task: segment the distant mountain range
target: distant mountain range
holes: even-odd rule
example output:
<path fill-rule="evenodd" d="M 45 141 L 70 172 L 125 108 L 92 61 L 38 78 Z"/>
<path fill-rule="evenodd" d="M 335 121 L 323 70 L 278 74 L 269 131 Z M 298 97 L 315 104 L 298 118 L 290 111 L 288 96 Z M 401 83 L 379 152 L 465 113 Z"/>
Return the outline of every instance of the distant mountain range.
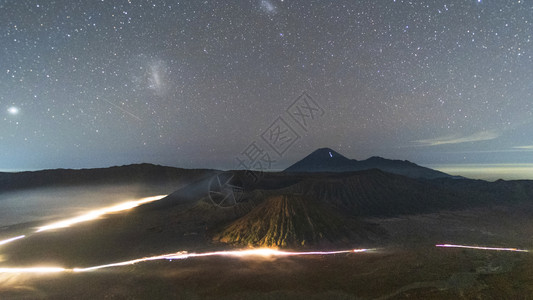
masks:
<path fill-rule="evenodd" d="M 0 192 L 33 188 L 48 187 L 60 187 L 82 185 L 123 184 L 175 184 L 185 178 L 194 178 L 213 170 L 203 170 L 183 169 L 150 164 L 145 163 L 105 168 L 81 169 L 56 169 L 36 171 L 17 172 L 13 173 L 7 172 L 0 172 Z"/>
<path fill-rule="evenodd" d="M 9 190 L 51 186 L 58 187 L 82 184 L 162 183 L 174 185 L 176 190 L 164 199 L 140 206 L 123 218 L 131 218 L 129 222 L 117 222 L 123 226 L 133 226 L 121 230 L 126 234 L 131 231 L 132 239 L 141 231 L 150 239 L 164 238 L 179 241 L 179 237 L 194 242 L 259 246 L 296 247 L 316 247 L 316 245 L 359 244 L 386 238 L 386 234 L 379 226 L 368 221 L 368 217 L 386 217 L 501 205 L 506 205 L 533 200 L 533 181 L 503 181 L 491 182 L 458 178 L 405 161 L 391 160 L 375 157 L 362 161 L 351 160 L 328 148 L 323 148 L 315 151 L 283 172 L 266 172 L 258 182 L 245 171 L 189 170 L 144 164 L 100 169 L 74 170 L 52 170 L 16 173 L 0 173 L 0 192 Z M 229 205 L 220 205 L 219 196 L 223 198 L 231 194 Z M 135 220 L 142 220 L 138 225 Z"/>
<path fill-rule="evenodd" d="M 105 168 L 81 169 L 56 169 L 36 171 L 16 172 L 0 172 L 0 192 L 20 189 L 55 186 L 65 186 L 95 184 L 141 184 L 165 182 L 171 184 L 186 177 L 193 178 L 217 171 L 206 169 L 184 169 L 143 163 Z M 379 157 L 372 157 L 366 160 L 360 161 L 349 159 L 329 148 L 320 148 L 288 168 L 284 172 L 296 173 L 301 172 L 349 172 L 373 169 L 377 169 L 390 173 L 402 175 L 413 178 L 433 179 L 438 178 L 459 178 L 444 173 L 417 165 L 408 161 L 392 160 Z"/>
<path fill-rule="evenodd" d="M 301 160 L 297 162 L 285 170 L 285 172 L 349 172 L 373 169 L 378 169 L 390 173 L 402 175 L 413 178 L 423 178 L 427 179 L 444 178 L 457 178 L 457 177 L 438 171 L 429 168 L 423 167 L 408 161 L 394 160 L 387 159 L 375 156 L 362 161 L 358 161 L 354 159 L 349 159 L 335 151 L 329 148 L 321 148 L 316 150 Z"/>

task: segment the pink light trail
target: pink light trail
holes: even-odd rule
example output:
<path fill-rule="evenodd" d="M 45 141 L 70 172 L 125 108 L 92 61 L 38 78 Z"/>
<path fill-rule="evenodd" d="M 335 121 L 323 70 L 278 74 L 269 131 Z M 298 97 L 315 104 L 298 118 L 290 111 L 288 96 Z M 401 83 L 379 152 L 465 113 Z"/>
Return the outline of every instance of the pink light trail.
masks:
<path fill-rule="evenodd" d="M 498 251 L 502 251 L 523 252 L 529 252 L 529 250 L 520 249 L 514 248 L 501 248 L 493 247 L 473 246 L 462 245 L 444 244 L 437 244 L 436 247 L 451 248 L 463 248 L 468 249 L 483 250 Z"/>

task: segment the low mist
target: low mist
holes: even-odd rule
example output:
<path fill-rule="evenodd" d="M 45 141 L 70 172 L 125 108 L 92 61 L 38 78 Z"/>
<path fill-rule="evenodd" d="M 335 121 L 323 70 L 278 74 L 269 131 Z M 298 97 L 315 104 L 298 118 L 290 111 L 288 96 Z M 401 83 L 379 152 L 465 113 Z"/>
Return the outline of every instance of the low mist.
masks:
<path fill-rule="evenodd" d="M 168 186 L 150 187 L 135 185 L 93 185 L 91 186 L 84 186 L 53 188 L 45 188 L 8 192 L 0 194 L 0 226 L 7 226 L 22 223 L 69 217 L 94 209 L 140 198 L 160 194 L 167 194 L 172 192 L 176 188 Z"/>

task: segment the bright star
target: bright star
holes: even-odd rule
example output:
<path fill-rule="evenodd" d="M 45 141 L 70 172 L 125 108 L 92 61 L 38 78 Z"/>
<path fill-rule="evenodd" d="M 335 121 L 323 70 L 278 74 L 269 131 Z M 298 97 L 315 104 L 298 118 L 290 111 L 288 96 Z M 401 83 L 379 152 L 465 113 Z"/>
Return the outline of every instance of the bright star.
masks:
<path fill-rule="evenodd" d="M 9 114 L 13 115 L 17 115 L 19 112 L 19 108 L 14 106 L 10 107 L 7 110 Z"/>

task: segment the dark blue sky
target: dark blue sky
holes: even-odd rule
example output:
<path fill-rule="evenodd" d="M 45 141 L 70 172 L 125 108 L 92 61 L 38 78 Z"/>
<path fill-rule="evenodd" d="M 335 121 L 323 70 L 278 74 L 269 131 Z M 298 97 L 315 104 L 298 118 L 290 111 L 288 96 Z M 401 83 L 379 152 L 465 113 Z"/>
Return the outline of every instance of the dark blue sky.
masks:
<path fill-rule="evenodd" d="M 468 1 L 310 1 L 306 0 L 196 1 L 48 1 L 2 0 L 0 6 L 0 170 L 19 170 L 65 167 L 98 167 L 143 162 L 185 167 L 235 168 L 239 158 L 250 158 L 251 149 L 270 159 L 269 169 L 283 168 L 317 148 L 328 146 L 351 158 L 364 159 L 373 155 L 409 160 L 421 164 L 533 163 L 533 5 L 531 1 L 480 0 Z M 305 91 L 311 100 L 298 98 Z"/>

